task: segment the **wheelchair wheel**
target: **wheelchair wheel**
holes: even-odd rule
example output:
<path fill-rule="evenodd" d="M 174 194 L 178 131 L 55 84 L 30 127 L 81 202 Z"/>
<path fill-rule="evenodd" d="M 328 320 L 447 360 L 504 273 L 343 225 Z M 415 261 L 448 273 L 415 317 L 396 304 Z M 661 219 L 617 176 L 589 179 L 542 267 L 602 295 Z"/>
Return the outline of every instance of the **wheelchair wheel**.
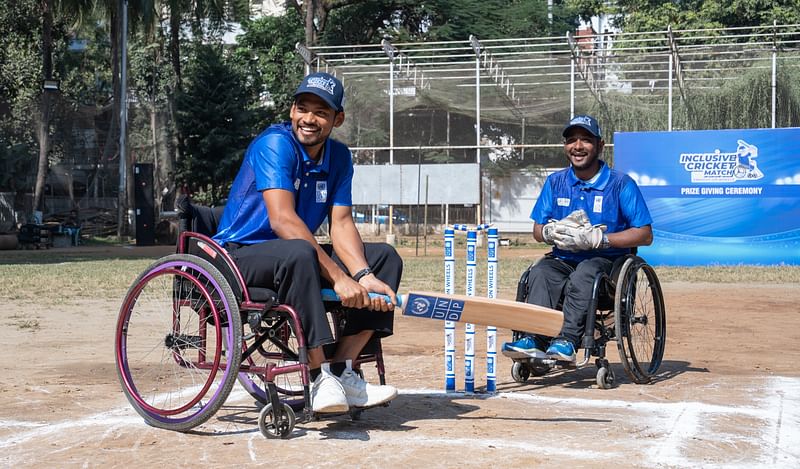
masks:
<path fill-rule="evenodd" d="M 261 433 L 267 438 L 273 439 L 282 438 L 287 438 L 291 433 L 295 425 L 296 416 L 292 408 L 286 404 L 282 404 L 282 411 L 280 416 L 277 416 L 272 404 L 268 404 L 260 412 L 258 422 Z"/>
<path fill-rule="evenodd" d="M 152 426 L 178 431 L 186 431 L 205 422 L 222 406 L 235 382 L 241 359 L 241 320 L 238 305 L 230 287 L 221 273 L 210 263 L 194 255 L 176 254 L 161 258 L 140 275 L 128 291 L 122 305 L 117 323 L 115 348 L 117 373 L 124 393 L 136 411 Z"/>
<path fill-rule="evenodd" d="M 619 354 L 626 374 L 637 384 L 644 384 L 649 382 L 660 366 L 664 353 L 666 337 L 666 317 L 662 291 L 654 269 L 640 258 L 635 256 L 626 260 L 621 269 L 616 283 L 615 302 L 615 329 Z"/>
<path fill-rule="evenodd" d="M 511 375 L 515 382 L 520 383 L 525 383 L 529 379 L 531 372 L 530 367 L 525 363 L 516 361 L 512 363 Z"/>
<path fill-rule="evenodd" d="M 269 366 L 282 367 L 296 366 L 300 363 L 297 338 L 297 334 L 287 317 L 288 313 L 273 310 L 256 326 L 248 324 L 244 325 L 243 351 L 255 346 L 254 352 L 242 360 L 243 364 L 249 366 L 253 371 L 239 372 L 238 381 L 252 397 L 262 404 L 266 404 L 270 402 L 266 387 L 267 377 L 263 371 Z M 274 381 L 277 392 L 291 405 L 297 404 L 298 408 L 302 404 L 304 389 L 301 371 L 297 371 L 276 375 Z"/>

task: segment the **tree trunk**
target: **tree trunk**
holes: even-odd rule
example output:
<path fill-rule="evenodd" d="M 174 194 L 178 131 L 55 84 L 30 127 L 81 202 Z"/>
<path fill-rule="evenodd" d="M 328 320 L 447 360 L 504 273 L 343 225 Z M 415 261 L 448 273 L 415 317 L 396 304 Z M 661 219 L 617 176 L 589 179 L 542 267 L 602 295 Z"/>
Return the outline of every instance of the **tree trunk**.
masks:
<path fill-rule="evenodd" d="M 174 80 L 171 92 L 167 92 L 167 97 L 170 123 L 173 130 L 172 135 L 172 144 L 168 157 L 170 160 L 170 167 L 174 167 L 175 163 L 181 159 L 182 140 L 177 129 L 175 124 L 177 120 L 177 112 L 175 100 L 175 94 L 182 92 L 182 75 L 180 59 L 180 34 L 181 20 L 180 11 L 176 0 L 170 1 L 170 17 L 169 21 L 170 27 L 170 35 L 168 48 L 174 76 Z"/>
<path fill-rule="evenodd" d="M 50 97 L 51 91 L 43 89 L 41 100 L 41 114 L 37 132 L 39 144 L 39 151 L 36 180 L 34 190 L 33 211 L 43 211 L 43 193 L 48 170 L 49 136 L 49 131 L 51 112 L 51 101 Z M 43 21 L 42 40 L 43 74 L 44 80 L 52 80 L 52 56 L 53 0 L 42 0 L 41 4 Z"/>
<path fill-rule="evenodd" d="M 306 0 L 307 5 L 305 5 L 306 10 L 305 13 L 305 38 L 306 46 L 311 46 L 315 45 L 316 40 L 316 36 L 314 26 L 314 19 L 316 8 L 317 0 Z"/>

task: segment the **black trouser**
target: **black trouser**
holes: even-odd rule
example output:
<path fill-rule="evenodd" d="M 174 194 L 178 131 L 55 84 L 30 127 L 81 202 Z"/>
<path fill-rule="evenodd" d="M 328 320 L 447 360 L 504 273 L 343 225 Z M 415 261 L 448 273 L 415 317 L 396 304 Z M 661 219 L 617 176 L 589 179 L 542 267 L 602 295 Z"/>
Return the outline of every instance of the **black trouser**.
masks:
<path fill-rule="evenodd" d="M 577 350 L 584 332 L 588 309 L 591 299 L 594 280 L 600 271 L 610 274 L 613 266 L 613 261 L 609 259 L 598 257 L 585 260 L 576 265 L 553 257 L 546 257 L 531 268 L 528 279 L 528 294 L 525 302 L 556 309 L 563 295 L 562 311 L 564 315 L 564 322 L 559 337 L 571 341 Z"/>
<path fill-rule="evenodd" d="M 330 328 L 325 307 L 320 294 L 320 288 L 330 288 L 330 283 L 321 278 L 317 252 L 311 244 L 304 240 L 288 240 L 276 239 L 253 245 L 226 246 L 241 272 L 247 286 L 273 289 L 277 293 L 279 302 L 292 306 L 299 314 L 308 347 L 315 348 L 334 341 Z M 377 277 L 396 291 L 399 287 L 403 266 L 402 260 L 392 246 L 382 243 L 365 243 L 365 256 L 369 266 Z M 346 312 L 343 335 L 353 335 L 364 330 L 373 330 L 378 338 L 393 334 L 393 313 L 376 311 L 351 309 Z M 321 246 L 344 271 L 349 272 L 328 243 Z"/>

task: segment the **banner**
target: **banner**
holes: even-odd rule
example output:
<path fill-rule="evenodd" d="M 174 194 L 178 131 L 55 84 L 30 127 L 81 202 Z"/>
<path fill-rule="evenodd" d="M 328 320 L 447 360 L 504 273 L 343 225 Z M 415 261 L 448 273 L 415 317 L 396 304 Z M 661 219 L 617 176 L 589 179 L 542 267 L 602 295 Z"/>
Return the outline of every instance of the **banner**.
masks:
<path fill-rule="evenodd" d="M 614 168 L 632 177 L 639 185 L 653 217 L 654 242 L 651 246 L 640 248 L 638 253 L 652 265 L 730 265 L 743 264 L 772 265 L 783 264 L 800 265 L 800 128 L 614 133 Z"/>

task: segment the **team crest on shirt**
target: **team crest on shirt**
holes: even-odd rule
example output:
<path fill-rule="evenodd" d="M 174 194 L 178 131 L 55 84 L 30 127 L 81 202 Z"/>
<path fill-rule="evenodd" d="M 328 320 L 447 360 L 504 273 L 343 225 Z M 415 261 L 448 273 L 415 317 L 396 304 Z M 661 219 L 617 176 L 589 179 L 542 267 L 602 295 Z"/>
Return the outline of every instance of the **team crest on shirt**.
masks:
<path fill-rule="evenodd" d="M 328 193 L 327 186 L 327 181 L 316 181 L 316 203 L 323 203 L 327 202 L 327 197 Z"/>
<path fill-rule="evenodd" d="M 603 200 L 603 196 L 600 195 L 596 196 L 595 195 L 592 212 L 596 213 L 602 213 Z"/>

